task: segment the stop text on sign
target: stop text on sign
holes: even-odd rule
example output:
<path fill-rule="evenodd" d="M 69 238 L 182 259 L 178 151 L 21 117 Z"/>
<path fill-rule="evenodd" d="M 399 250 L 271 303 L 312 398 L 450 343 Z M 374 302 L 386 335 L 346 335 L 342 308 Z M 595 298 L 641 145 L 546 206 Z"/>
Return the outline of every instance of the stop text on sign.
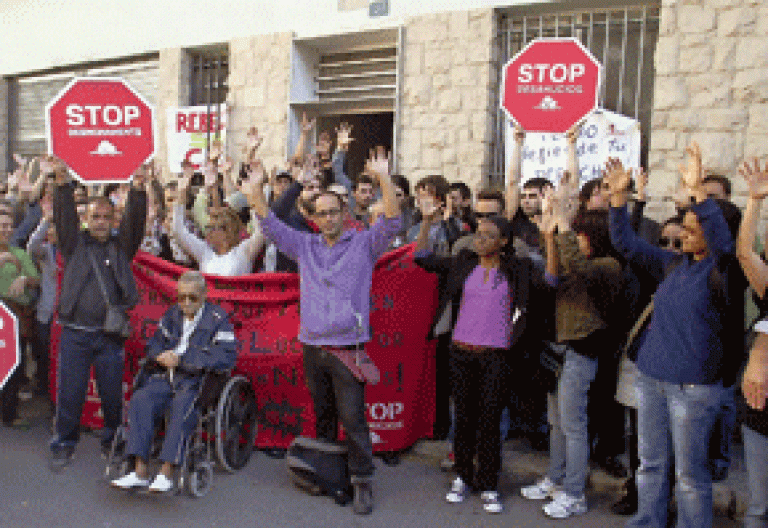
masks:
<path fill-rule="evenodd" d="M 97 105 L 86 105 L 70 104 L 64 109 L 67 116 L 67 124 L 71 126 L 130 126 L 132 122 L 141 117 L 141 112 L 138 106 L 129 105 L 125 106 L 107 105 L 103 106 Z"/>
<path fill-rule="evenodd" d="M 519 69 L 518 82 L 523 83 L 529 83 L 533 82 L 542 83 L 546 82 L 561 83 L 567 82 L 572 83 L 578 78 L 584 75 L 586 68 L 584 64 L 562 64 L 564 63 L 548 64 L 520 64 Z"/>

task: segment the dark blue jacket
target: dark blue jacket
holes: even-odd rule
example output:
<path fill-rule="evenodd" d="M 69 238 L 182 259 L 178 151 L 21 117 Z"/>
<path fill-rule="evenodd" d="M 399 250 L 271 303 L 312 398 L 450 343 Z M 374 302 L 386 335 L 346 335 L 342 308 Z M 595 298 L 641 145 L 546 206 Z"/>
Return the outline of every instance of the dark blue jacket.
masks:
<path fill-rule="evenodd" d="M 235 336 L 233 327 L 223 309 L 209 302 L 205 302 L 201 319 L 190 337 L 188 349 L 181 357 L 180 367 L 190 369 L 208 369 L 220 371 L 233 369 L 237 358 L 238 342 Z M 153 336 L 147 345 L 146 353 L 148 358 L 154 358 L 166 351 L 174 349 L 179 343 L 183 328 L 183 314 L 178 306 L 172 306 L 162 317 Z"/>
<path fill-rule="evenodd" d="M 743 320 L 737 315 L 743 312 L 744 286 L 735 256 L 735 244 L 719 206 L 711 199 L 695 205 L 691 209 L 698 218 L 706 239 L 709 253 L 707 257 L 697 262 L 685 256 L 682 260 L 674 253 L 652 245 L 643 240 L 632 231 L 626 208 L 612 208 L 610 212 L 610 234 L 613 245 L 631 263 L 649 272 L 660 284 L 654 299 L 654 311 L 643 343 L 638 353 L 638 368 L 646 375 L 661 381 L 690 384 L 709 384 L 732 381 L 741 361 L 743 345 L 741 345 Z M 718 284 L 713 284 L 713 277 L 717 277 Z"/>

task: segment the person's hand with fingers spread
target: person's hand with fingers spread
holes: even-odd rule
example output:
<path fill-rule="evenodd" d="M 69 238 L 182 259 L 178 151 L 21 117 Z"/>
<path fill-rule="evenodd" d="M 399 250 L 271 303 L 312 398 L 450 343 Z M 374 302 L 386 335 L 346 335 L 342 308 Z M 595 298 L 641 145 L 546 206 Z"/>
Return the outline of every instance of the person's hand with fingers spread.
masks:
<path fill-rule="evenodd" d="M 345 122 L 342 122 L 336 130 L 337 136 L 337 150 L 342 151 L 346 151 L 354 140 L 351 135 L 352 130 L 352 126 Z"/>
<path fill-rule="evenodd" d="M 224 150 L 223 143 L 217 139 L 212 141 L 210 145 L 208 159 L 214 162 L 216 162 L 220 159 L 223 154 Z"/>
<path fill-rule="evenodd" d="M 259 148 L 263 142 L 264 138 L 259 135 L 258 129 L 253 125 L 248 131 L 246 135 L 245 158 L 246 163 L 252 160 L 256 152 Z"/>
<path fill-rule="evenodd" d="M 608 190 L 610 197 L 610 203 L 611 207 L 623 207 L 627 201 L 627 194 L 632 178 L 631 170 L 625 169 L 621 161 L 617 158 L 609 158 L 606 163 L 603 175 L 603 182 L 608 186 Z"/>
<path fill-rule="evenodd" d="M 558 200 L 555 194 L 555 190 L 552 187 L 543 189 L 542 206 L 542 212 L 540 221 L 538 225 L 540 232 L 544 235 L 553 235 L 558 224 L 558 219 L 555 208 L 555 202 Z"/>
<path fill-rule="evenodd" d="M 678 170 L 681 176 L 682 182 L 689 195 L 697 202 L 704 201 L 707 197 L 706 191 L 703 187 L 703 183 L 704 175 L 701 150 L 697 142 L 693 141 L 690 146 L 686 148 L 685 153 L 687 157 L 686 164 L 678 166 Z"/>
<path fill-rule="evenodd" d="M 768 196 L 768 161 L 763 169 L 756 158 L 750 163 L 745 161 L 739 169 L 739 173 L 743 176 L 749 188 L 749 197 L 757 200 L 761 200 Z"/>
<path fill-rule="evenodd" d="M 390 160 L 382 146 L 376 149 L 370 149 L 369 154 L 369 158 L 366 163 L 365 168 L 366 172 L 372 176 L 380 183 L 381 177 L 389 177 L 390 167 Z"/>
<path fill-rule="evenodd" d="M 317 119 L 309 119 L 305 111 L 302 113 L 301 130 L 301 134 L 310 134 L 315 125 Z"/>
<path fill-rule="evenodd" d="M 247 179 L 243 181 L 243 186 L 249 199 L 249 203 L 258 217 L 263 218 L 270 212 L 264 194 L 264 187 L 268 180 L 268 176 L 261 160 L 253 160 L 246 168 Z"/>

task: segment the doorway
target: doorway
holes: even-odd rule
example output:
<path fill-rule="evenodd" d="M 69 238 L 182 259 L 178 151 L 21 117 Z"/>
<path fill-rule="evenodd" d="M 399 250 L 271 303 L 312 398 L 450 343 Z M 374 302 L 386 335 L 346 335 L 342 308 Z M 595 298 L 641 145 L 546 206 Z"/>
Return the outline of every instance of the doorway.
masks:
<path fill-rule="evenodd" d="M 343 121 L 352 126 L 352 131 L 351 135 L 354 140 L 351 144 L 347 154 L 346 167 L 346 174 L 354 181 L 363 170 L 370 150 L 379 145 L 384 146 L 389 153 L 393 146 L 394 112 L 383 112 L 379 113 L 326 115 L 318 117 L 318 132 L 328 131 L 330 134 L 335 147 L 336 130 Z"/>

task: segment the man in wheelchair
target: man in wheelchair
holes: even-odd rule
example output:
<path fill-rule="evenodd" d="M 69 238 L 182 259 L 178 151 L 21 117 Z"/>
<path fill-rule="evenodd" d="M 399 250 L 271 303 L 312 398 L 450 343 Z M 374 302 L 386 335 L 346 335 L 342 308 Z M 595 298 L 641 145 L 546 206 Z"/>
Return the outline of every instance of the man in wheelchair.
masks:
<path fill-rule="evenodd" d="M 221 308 L 206 301 L 206 285 L 204 277 L 199 272 L 191 271 L 179 277 L 177 305 L 170 308 L 163 316 L 146 350 L 147 362 L 144 369 L 145 380 L 134 393 L 129 403 L 127 439 L 124 454 L 134 458 L 135 466 L 133 471 L 122 477 L 111 481 L 111 485 L 123 489 L 147 487 L 151 492 L 167 492 L 173 488 L 173 469 L 181 463 L 185 443 L 194 430 L 198 420 L 198 410 L 195 405 L 205 371 L 233 369 L 237 355 L 237 341 L 227 315 Z M 160 454 L 162 465 L 155 479 L 149 484 L 148 462 L 156 421 L 163 418 L 170 408 L 170 413 Z"/>

